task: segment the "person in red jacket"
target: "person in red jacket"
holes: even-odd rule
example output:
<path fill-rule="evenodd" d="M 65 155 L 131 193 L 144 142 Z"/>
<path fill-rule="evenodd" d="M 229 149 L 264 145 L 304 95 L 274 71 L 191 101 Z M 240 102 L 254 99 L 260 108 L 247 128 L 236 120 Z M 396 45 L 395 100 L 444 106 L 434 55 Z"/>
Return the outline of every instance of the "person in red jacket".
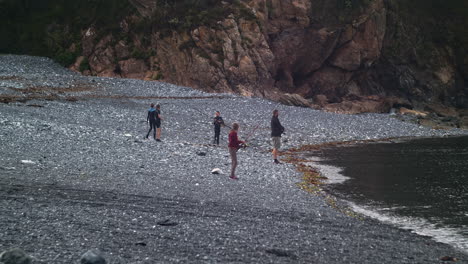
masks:
<path fill-rule="evenodd" d="M 245 144 L 245 142 L 238 139 L 237 133 L 239 129 L 239 125 L 238 123 L 234 123 L 230 132 L 229 137 L 229 144 L 228 144 L 230 156 L 232 161 L 231 172 L 230 178 L 233 179 L 238 179 L 235 175 L 235 170 L 237 166 L 237 153 L 238 149 L 242 147 L 242 144 Z"/>

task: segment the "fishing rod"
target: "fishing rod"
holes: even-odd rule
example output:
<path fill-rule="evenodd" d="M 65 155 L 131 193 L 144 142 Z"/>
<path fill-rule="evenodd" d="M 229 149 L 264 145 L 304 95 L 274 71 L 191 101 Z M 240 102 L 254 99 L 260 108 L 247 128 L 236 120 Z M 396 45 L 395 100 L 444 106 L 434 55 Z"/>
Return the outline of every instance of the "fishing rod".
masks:
<path fill-rule="evenodd" d="M 260 126 L 260 123 L 258 123 L 253 129 L 251 133 L 248 134 L 245 140 L 246 143 L 247 143 L 249 139 L 253 136 Z M 278 106 L 282 103 L 278 102 L 274 107 L 273 109 L 275 110 L 277 107 Z M 247 147 L 247 144 L 246 145 L 245 143 L 246 147 Z"/>
<path fill-rule="evenodd" d="M 203 112 L 197 108 L 195 107 L 191 107 L 199 113 L 206 117 L 210 117 L 208 118 L 212 119 L 215 118 L 210 115 L 204 112 Z M 232 126 L 231 128 L 228 124 L 227 126 L 224 122 L 223 126 L 228 127 L 230 129 L 232 129 Z"/>
<path fill-rule="evenodd" d="M 246 141 L 252 136 L 254 135 L 255 131 L 259 128 L 260 124 L 257 124 L 257 125 L 249 135 L 246 139 Z M 276 109 L 281 103 L 282 102 L 278 102 L 274 107 L 273 109 L 276 110 Z"/>

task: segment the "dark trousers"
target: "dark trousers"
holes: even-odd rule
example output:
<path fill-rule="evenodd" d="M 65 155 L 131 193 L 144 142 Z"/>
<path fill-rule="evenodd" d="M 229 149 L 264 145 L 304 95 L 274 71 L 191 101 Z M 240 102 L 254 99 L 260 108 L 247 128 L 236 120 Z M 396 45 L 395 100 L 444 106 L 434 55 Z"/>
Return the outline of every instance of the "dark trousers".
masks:
<path fill-rule="evenodd" d="M 156 124 L 157 124 L 155 121 L 153 122 L 148 123 L 150 124 L 150 128 L 146 136 L 147 139 L 149 135 L 152 130 L 154 130 L 154 134 L 153 137 L 156 138 Z"/>
<path fill-rule="evenodd" d="M 214 139 L 213 143 L 219 145 L 220 132 L 220 128 L 216 128 L 216 126 L 214 130 L 215 132 Z"/>

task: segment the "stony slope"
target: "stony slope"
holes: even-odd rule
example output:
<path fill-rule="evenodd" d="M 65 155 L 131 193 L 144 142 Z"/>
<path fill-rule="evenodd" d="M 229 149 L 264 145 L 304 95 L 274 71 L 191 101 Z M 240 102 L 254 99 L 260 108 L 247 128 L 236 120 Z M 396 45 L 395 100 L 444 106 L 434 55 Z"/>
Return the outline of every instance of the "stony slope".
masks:
<path fill-rule="evenodd" d="M 364 112 L 389 112 L 392 107 L 406 107 L 435 113 L 439 116 L 452 118 L 454 126 L 465 126 L 468 122 L 467 112 L 462 110 L 467 108 L 467 67 L 466 12 L 468 8 L 463 1 L 444 2 L 437 0 L 426 1 L 376 0 L 307 0 L 181 1 L 135 0 L 103 1 L 100 5 L 81 2 L 67 3 L 61 0 L 49 0 L 44 2 L 4 0 L 1 4 L 7 23 L 3 33 L 11 36 L 0 43 L 0 52 L 13 52 L 52 56 L 73 69 L 91 75 L 162 80 L 207 91 L 235 93 L 260 96 L 276 100 L 290 101 L 286 93 L 296 93 L 309 100 L 295 99 L 296 104 L 311 104 L 332 111 L 355 113 Z"/>

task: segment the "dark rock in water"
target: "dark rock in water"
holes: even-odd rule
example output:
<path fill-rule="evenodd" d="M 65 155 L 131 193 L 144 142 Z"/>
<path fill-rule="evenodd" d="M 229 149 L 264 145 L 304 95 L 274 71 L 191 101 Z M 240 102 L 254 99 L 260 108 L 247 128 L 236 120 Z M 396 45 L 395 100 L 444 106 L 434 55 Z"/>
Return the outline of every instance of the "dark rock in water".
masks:
<path fill-rule="evenodd" d="M 158 225 L 165 226 L 175 226 L 179 224 L 168 219 L 165 220 L 157 222 Z"/>
<path fill-rule="evenodd" d="M 296 258 L 295 254 L 289 251 L 280 249 L 267 249 L 266 252 L 267 253 L 275 255 L 279 257 L 287 257 Z"/>
<path fill-rule="evenodd" d="M 0 254 L 0 262 L 4 264 L 28 264 L 32 263 L 32 261 L 31 257 L 26 254 L 23 250 L 19 249 L 11 249 Z"/>
<path fill-rule="evenodd" d="M 200 156 L 205 156 L 208 154 L 205 152 L 197 152 L 197 155 Z"/>
<path fill-rule="evenodd" d="M 97 250 L 90 250 L 83 254 L 80 261 L 81 264 L 105 264 L 107 263 L 101 252 Z"/>

